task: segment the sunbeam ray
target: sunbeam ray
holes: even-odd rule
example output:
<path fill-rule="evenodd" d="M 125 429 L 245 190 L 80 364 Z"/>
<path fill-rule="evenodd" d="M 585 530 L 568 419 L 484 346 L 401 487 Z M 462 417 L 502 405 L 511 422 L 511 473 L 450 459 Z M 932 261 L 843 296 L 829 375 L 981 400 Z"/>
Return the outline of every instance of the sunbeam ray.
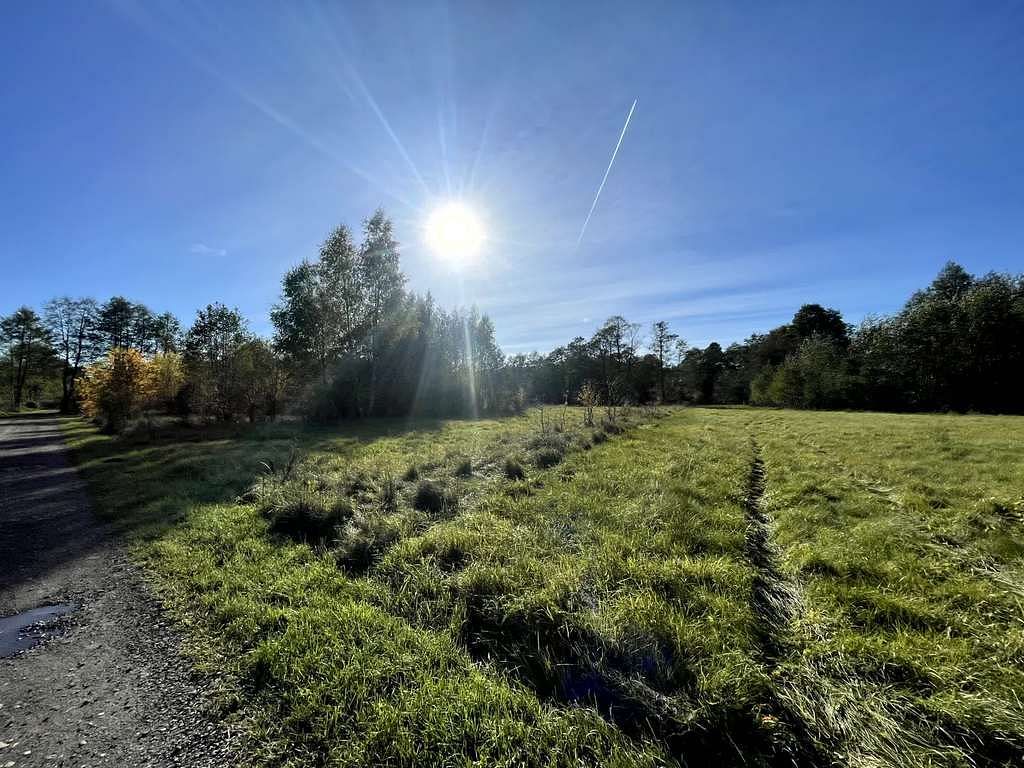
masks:
<path fill-rule="evenodd" d="M 329 20 L 323 20 L 324 27 L 328 30 L 331 39 L 335 47 L 337 55 L 350 82 L 355 86 L 382 126 L 425 194 L 429 198 L 431 193 L 429 188 L 414 162 L 393 128 L 367 85 L 350 59 L 345 53 L 344 49 L 333 30 Z"/>
<path fill-rule="evenodd" d="M 346 159 L 331 146 L 310 132 L 293 119 L 274 107 L 262 98 L 254 94 L 235 79 L 218 68 L 206 57 L 182 41 L 169 34 L 165 26 L 156 22 L 138 5 L 122 2 L 114 2 L 113 7 L 153 37 L 166 43 L 198 68 L 215 79 L 237 97 L 275 123 L 303 141 L 308 146 L 326 156 L 406 207 L 413 208 L 417 207 L 408 199 L 381 184 L 377 177 Z"/>

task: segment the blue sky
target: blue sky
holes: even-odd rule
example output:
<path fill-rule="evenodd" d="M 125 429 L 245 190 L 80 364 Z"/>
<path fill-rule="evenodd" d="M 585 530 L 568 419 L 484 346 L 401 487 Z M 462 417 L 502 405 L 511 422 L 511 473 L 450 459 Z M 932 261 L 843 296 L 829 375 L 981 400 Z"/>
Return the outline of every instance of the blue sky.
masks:
<path fill-rule="evenodd" d="M 951 258 L 973 271 L 1024 271 L 1024 3 L 978 3 L 227 3 L 22 3 L 5 8 L 0 41 L 0 313 L 58 295 L 125 295 L 190 322 L 197 307 L 217 299 L 239 308 L 262 334 L 284 270 L 315 251 L 327 232 L 341 221 L 354 226 L 380 205 L 394 217 L 412 289 L 432 292 L 443 304 L 475 303 L 493 316 L 505 351 L 548 350 L 619 312 L 640 323 L 667 318 L 691 343 L 729 342 L 785 322 L 802 302 L 817 301 L 837 308 L 850 320 L 894 310 Z M 452 196 L 480 210 L 489 238 L 480 265 L 460 275 L 429 253 L 421 229 L 431 209 Z M 584 239 L 576 240 L 633 99 L 638 105 Z"/>

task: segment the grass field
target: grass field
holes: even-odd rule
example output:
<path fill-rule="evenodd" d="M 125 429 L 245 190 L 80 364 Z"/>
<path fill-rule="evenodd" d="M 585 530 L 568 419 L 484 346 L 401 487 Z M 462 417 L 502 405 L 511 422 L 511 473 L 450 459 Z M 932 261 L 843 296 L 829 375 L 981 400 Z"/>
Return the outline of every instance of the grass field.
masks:
<path fill-rule="evenodd" d="M 372 422 L 323 431 L 278 425 L 202 430 L 175 428 L 113 439 L 74 419 L 66 423 L 75 454 L 101 512 L 131 536 L 171 609 L 186 627 L 199 664 L 221 673 L 224 714 L 250 733 L 256 762 L 290 765 L 704 765 L 1011 765 L 1024 761 L 1024 418 L 923 416 L 726 409 L 633 413 L 626 429 L 583 427 L 580 410 L 549 409 L 498 421 Z"/>

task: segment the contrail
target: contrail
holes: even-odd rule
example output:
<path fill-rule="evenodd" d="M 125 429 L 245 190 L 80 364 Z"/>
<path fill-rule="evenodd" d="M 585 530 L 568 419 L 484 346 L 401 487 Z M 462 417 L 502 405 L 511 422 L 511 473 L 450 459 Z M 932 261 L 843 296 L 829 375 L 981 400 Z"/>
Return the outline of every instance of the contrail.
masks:
<path fill-rule="evenodd" d="M 577 249 L 581 243 L 587 227 L 595 209 L 600 196 L 615 160 L 637 103 L 636 98 L 630 109 L 608 165 L 604 175 L 595 195 L 593 202 L 581 229 L 576 245 Z"/>

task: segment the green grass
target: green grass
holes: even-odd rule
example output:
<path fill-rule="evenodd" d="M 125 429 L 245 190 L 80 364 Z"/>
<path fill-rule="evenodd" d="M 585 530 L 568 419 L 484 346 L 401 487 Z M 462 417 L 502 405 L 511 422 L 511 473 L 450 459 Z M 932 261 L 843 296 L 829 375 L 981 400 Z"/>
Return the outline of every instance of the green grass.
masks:
<path fill-rule="evenodd" d="M 588 765 L 745 764 L 936 765 L 1009 764 L 1024 757 L 1024 627 L 1021 610 L 1024 593 L 1024 419 L 703 409 L 633 415 L 628 430 L 584 428 L 577 409 L 548 409 L 543 431 L 538 414 L 493 421 L 377 421 L 325 430 L 290 426 L 177 428 L 115 439 L 68 419 L 69 439 L 101 512 L 129 534 L 168 604 L 189 632 L 197 663 L 220 674 L 224 713 L 250 732 L 254 762 L 290 765 Z M 751 473 L 756 457 L 764 464 L 763 485 Z"/>
<path fill-rule="evenodd" d="M 1024 508 L 1024 420 L 1018 418 L 785 413 L 750 418 L 745 424 L 763 445 L 769 476 L 768 508 L 775 518 L 786 571 L 804 589 L 803 661 L 840 679 L 852 677 L 859 691 L 885 703 L 889 717 L 886 749 L 896 750 L 905 762 L 1018 761 L 1024 753 L 1024 624 L 1022 620 L 1024 531 L 1021 512 Z"/>

